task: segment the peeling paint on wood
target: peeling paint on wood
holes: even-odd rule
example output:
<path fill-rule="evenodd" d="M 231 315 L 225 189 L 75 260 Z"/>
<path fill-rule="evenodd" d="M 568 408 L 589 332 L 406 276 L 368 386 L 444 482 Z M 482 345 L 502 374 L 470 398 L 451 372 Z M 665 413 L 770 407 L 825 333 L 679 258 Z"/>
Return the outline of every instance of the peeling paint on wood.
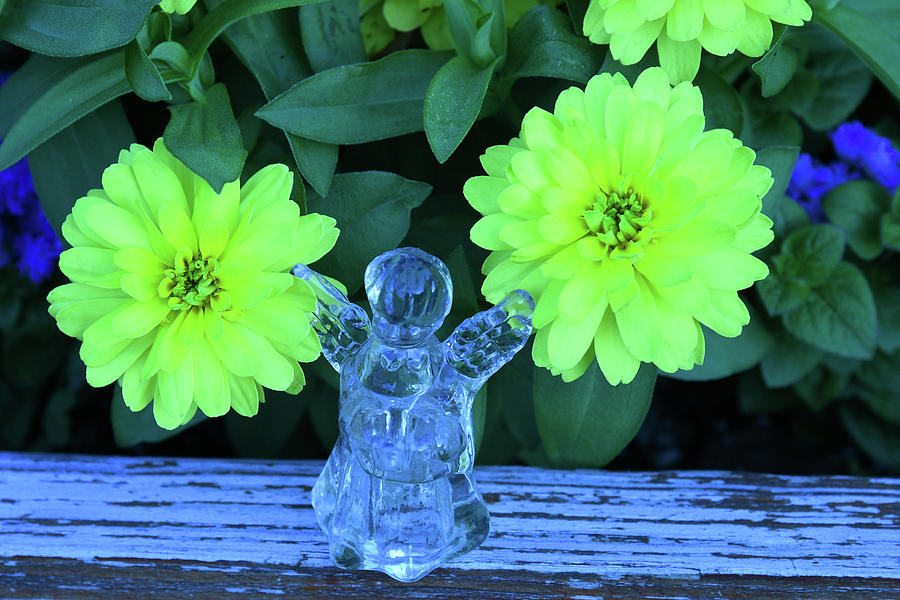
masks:
<path fill-rule="evenodd" d="M 0 453 L 0 598 L 254 598 L 401 598 L 415 587 L 415 597 L 459 599 L 644 598 L 836 598 L 900 600 L 900 478 L 802 477 L 722 472 L 668 472 L 636 473 L 548 470 L 526 467 L 481 467 L 474 474 L 492 514 L 492 533 L 482 546 L 414 584 L 400 584 L 378 573 L 341 571 L 333 567 L 310 504 L 310 491 L 323 463 L 316 461 L 281 461 L 149 458 Z"/>

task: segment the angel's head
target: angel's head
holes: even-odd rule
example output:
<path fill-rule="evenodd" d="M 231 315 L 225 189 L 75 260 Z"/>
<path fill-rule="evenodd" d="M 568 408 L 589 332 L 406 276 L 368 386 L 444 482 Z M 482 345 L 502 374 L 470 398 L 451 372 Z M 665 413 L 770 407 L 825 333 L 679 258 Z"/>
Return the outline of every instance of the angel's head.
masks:
<path fill-rule="evenodd" d="M 373 331 L 382 341 L 395 346 L 409 346 L 416 345 L 439 328 L 450 309 L 452 301 L 452 283 L 448 269 L 438 258 L 416 248 L 399 248 L 376 257 L 368 266 L 365 272 L 365 288 L 373 313 Z"/>

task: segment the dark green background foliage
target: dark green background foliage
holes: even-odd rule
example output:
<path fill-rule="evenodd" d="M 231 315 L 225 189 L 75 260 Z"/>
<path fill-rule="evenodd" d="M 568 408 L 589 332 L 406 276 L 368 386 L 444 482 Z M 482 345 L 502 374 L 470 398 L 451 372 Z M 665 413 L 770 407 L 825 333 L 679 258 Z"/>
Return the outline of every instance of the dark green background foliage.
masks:
<path fill-rule="evenodd" d="M 162 135 L 173 153 L 216 188 L 276 161 L 296 172 L 294 199 L 303 209 L 333 216 L 342 232 L 334 251 L 313 267 L 346 283 L 353 300 L 364 303 L 360 278 L 369 259 L 399 245 L 416 245 L 446 261 L 454 280 L 454 305 L 440 336 L 486 305 L 479 291 L 484 253 L 469 241 L 467 232 L 478 217 L 461 196 L 464 180 L 480 173 L 479 153 L 516 135 L 523 115 L 535 105 L 550 110 L 558 93 L 570 85 L 583 85 L 598 72 L 622 71 L 631 81 L 657 58 L 652 50 L 639 65 L 623 66 L 580 34 L 585 0 L 535 8 L 507 30 L 500 0 L 444 0 L 456 52 L 428 51 L 417 33 L 402 34 L 378 57 L 365 56 L 356 0 L 204 0 L 185 16 L 162 14 L 151 0 L 0 0 L 0 51 L 8 69 L 18 69 L 0 92 L 0 169 L 27 155 L 42 205 L 56 231 L 77 197 L 99 184 L 102 171 L 129 142 L 149 144 Z M 529 346 L 487 384 L 474 405 L 480 462 L 595 467 L 606 465 L 637 435 L 637 439 L 612 465 L 635 468 L 715 467 L 805 471 L 900 470 L 900 197 L 868 181 L 854 181 L 832 191 L 823 202 L 829 223 L 814 224 L 785 191 L 800 149 L 829 160 L 828 132 L 854 117 L 898 142 L 897 99 L 900 95 L 900 7 L 895 0 L 813 0 L 814 22 L 802 28 L 776 27 L 773 47 L 761 58 L 704 56 L 697 80 L 706 105 L 707 128 L 730 128 L 772 171 L 776 182 L 762 206 L 775 223 L 776 241 L 759 253 L 772 275 L 741 294 L 753 318 L 741 337 L 728 340 L 706 330 L 706 364 L 669 376 L 645 364 L 632 384 L 611 388 L 595 365 L 570 385 L 532 365 Z M 306 368 L 308 384 L 298 396 L 269 392 L 257 418 L 196 419 L 173 433 L 157 429 L 148 410 L 133 415 L 113 386 L 97 391 L 86 386 L 76 343 L 57 331 L 43 299 L 50 287 L 32 287 L 7 266 L 0 277 L 0 351 L 0 448 L 284 457 L 324 456 L 337 436 L 337 377 L 322 359 Z"/>

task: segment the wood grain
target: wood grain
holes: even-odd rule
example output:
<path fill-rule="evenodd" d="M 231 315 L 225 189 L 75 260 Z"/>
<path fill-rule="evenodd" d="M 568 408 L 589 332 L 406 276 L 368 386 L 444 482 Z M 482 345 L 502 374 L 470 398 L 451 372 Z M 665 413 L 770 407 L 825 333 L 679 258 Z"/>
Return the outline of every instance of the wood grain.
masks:
<path fill-rule="evenodd" d="M 0 598 L 197 598 L 201 599 L 342 598 L 552 599 L 557 598 L 736 598 L 761 599 L 836 598 L 900 600 L 900 479 L 843 477 L 798 477 L 724 472 L 669 472 L 637 473 L 547 470 L 527 467 L 477 467 L 475 477 L 492 513 L 492 534 L 482 546 L 414 584 L 401 584 L 379 573 L 342 571 L 333 567 L 310 504 L 310 492 L 322 462 L 103 457 L 0 453 Z"/>

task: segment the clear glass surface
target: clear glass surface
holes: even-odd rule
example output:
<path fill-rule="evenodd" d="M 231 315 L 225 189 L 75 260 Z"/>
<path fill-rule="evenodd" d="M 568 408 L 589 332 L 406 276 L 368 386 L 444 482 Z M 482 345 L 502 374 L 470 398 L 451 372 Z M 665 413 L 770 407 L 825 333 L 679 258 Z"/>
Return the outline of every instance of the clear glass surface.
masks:
<path fill-rule="evenodd" d="M 365 288 L 373 313 L 372 320 L 326 278 L 300 264 L 293 273 L 309 282 L 319 302 L 312 321 L 322 343 L 323 353 L 340 375 L 339 438 L 313 490 L 313 505 L 336 564 L 342 568 L 379 570 L 400 581 L 416 581 L 441 564 L 480 545 L 489 533 L 489 513 L 472 477 L 474 442 L 471 409 L 474 397 L 485 381 L 524 345 L 530 333 L 534 302 L 526 291 L 514 291 L 498 305 L 464 320 L 444 343 L 434 336 L 453 303 L 450 273 L 440 260 L 416 248 L 399 248 L 375 258 L 365 271 Z"/>

